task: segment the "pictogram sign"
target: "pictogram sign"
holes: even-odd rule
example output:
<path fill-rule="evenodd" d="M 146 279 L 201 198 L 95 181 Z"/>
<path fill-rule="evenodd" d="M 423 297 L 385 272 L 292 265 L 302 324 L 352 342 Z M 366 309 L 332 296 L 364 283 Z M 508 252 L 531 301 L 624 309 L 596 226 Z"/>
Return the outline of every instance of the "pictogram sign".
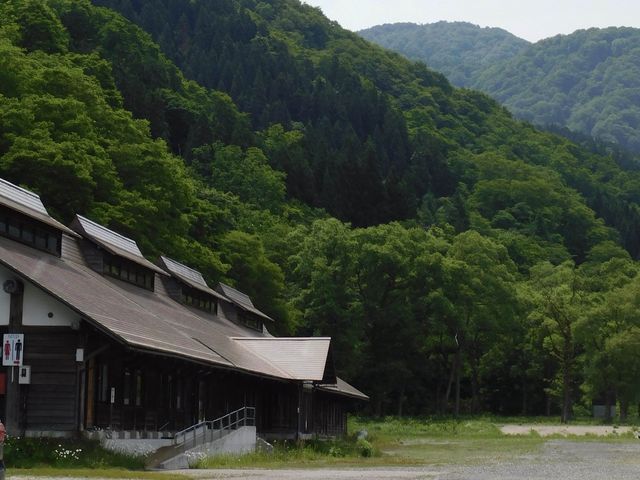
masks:
<path fill-rule="evenodd" d="M 3 335 L 2 352 L 2 366 L 22 366 L 24 350 L 24 334 L 9 333 Z"/>

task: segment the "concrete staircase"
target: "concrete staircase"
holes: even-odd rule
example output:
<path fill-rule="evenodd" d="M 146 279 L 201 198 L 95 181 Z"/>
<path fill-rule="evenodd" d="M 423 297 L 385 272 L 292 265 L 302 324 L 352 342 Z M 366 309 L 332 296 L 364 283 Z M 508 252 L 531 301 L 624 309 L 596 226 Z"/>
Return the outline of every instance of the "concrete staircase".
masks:
<path fill-rule="evenodd" d="M 255 423 L 255 407 L 244 407 L 243 408 L 230 413 L 212 421 L 201 422 L 175 434 L 171 445 L 160 448 L 148 457 L 146 464 L 147 469 L 161 469 L 172 470 L 189 468 L 189 464 L 200 458 L 224 453 L 229 454 L 241 454 L 255 451 L 257 437 Z"/>

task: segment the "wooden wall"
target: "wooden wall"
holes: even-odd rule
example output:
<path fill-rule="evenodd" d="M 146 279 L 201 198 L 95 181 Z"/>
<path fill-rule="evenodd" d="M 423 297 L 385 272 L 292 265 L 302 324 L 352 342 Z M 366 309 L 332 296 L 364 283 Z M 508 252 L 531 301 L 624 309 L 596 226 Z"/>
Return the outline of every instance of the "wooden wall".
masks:
<path fill-rule="evenodd" d="M 40 328 L 36 330 L 30 329 L 25 331 L 24 364 L 31 366 L 31 384 L 20 386 L 22 404 L 27 407 L 23 411 L 23 427 L 28 431 L 46 432 L 51 431 L 73 432 L 78 429 L 78 405 L 77 401 L 78 381 L 78 370 L 75 355 L 78 344 L 78 332 L 67 329 L 52 329 Z"/>

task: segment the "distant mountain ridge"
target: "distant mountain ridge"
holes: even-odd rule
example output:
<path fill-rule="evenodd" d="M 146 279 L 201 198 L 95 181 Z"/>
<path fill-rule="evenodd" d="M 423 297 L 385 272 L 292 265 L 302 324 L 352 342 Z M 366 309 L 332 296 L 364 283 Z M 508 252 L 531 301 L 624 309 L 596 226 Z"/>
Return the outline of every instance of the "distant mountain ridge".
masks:
<path fill-rule="evenodd" d="M 442 21 L 430 24 L 398 23 L 377 26 L 358 32 L 364 38 L 385 47 L 398 52 L 412 59 L 425 62 L 429 67 L 441 72 L 456 86 L 471 87 L 475 82 L 476 78 L 488 68 L 498 63 L 512 58 L 530 46 L 529 42 L 516 36 L 505 30 L 498 28 L 481 27 L 467 22 L 453 22 Z"/>
<path fill-rule="evenodd" d="M 628 27 L 580 30 L 568 35 L 560 35 L 530 44 L 499 29 L 487 29 L 469 24 L 440 22 L 428 25 L 395 24 L 376 27 L 360 32 L 364 38 L 394 50 L 444 73 L 455 84 L 484 91 L 504 104 L 518 117 L 540 125 L 557 125 L 616 144 L 635 153 L 640 151 L 640 30 Z M 493 44 L 493 49 L 486 47 Z"/>

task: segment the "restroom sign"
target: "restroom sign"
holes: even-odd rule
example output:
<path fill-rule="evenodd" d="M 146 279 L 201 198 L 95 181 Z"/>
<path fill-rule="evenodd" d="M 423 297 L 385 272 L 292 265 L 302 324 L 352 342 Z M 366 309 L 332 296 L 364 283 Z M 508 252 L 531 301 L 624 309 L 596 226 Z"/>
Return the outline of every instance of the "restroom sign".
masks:
<path fill-rule="evenodd" d="M 19 334 L 12 333 L 3 335 L 2 354 L 2 366 L 22 366 L 23 362 L 24 344 L 24 334 Z"/>

